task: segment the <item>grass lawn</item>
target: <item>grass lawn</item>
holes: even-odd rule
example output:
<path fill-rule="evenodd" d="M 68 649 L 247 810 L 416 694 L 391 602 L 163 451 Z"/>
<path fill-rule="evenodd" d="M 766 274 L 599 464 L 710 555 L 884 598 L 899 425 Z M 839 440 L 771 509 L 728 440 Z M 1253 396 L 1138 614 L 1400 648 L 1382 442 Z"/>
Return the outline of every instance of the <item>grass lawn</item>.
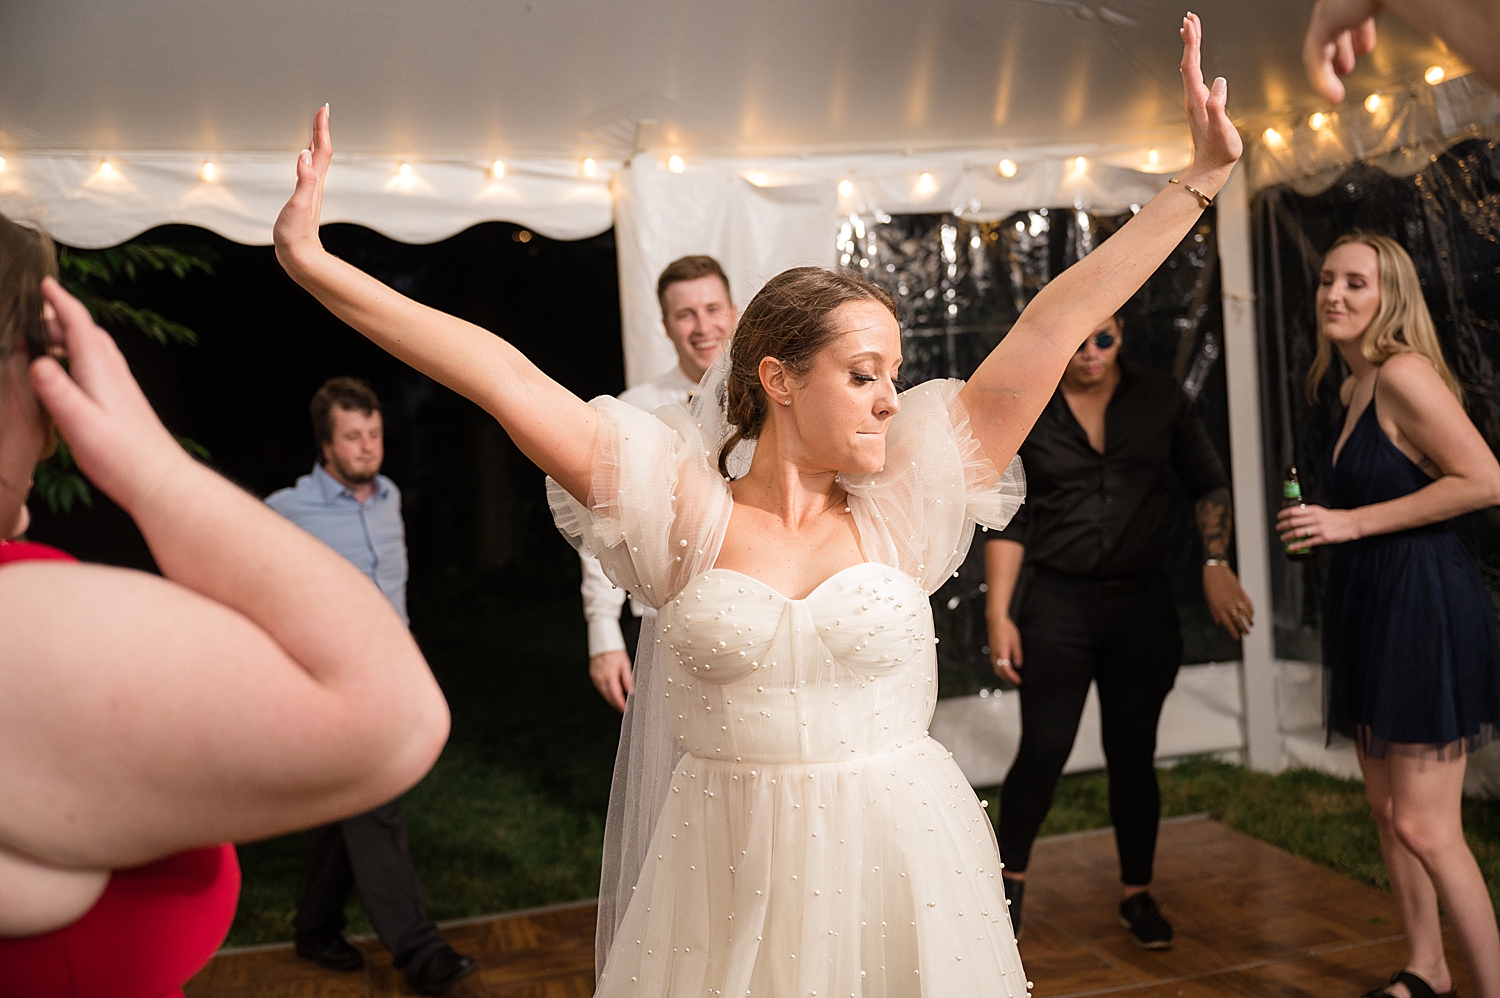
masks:
<path fill-rule="evenodd" d="M 581 614 L 576 599 L 534 600 L 483 580 L 456 579 L 434 587 L 425 606 L 414 605 L 414 628 L 451 703 L 454 735 L 434 770 L 403 799 L 413 854 L 430 916 L 442 920 L 587 898 L 596 894 L 605 813 L 619 719 L 588 684 Z M 1206 812 L 1218 821 L 1362 882 L 1387 890 L 1375 829 L 1358 783 L 1302 769 L 1272 776 L 1209 760 L 1194 760 L 1160 772 L 1165 815 Z M 288 940 L 307 839 L 301 834 L 240 847 L 244 887 L 229 946 Z M 1064 777 L 1042 835 L 1108 826 L 1107 785 L 1102 772 Z M 1468 800 L 1463 807 L 1467 835 L 1495 899 L 1500 905 L 1500 802 Z M 357 899 L 349 905 L 350 932 L 371 931 Z M 998 789 L 981 788 L 992 816 L 998 814 Z"/>

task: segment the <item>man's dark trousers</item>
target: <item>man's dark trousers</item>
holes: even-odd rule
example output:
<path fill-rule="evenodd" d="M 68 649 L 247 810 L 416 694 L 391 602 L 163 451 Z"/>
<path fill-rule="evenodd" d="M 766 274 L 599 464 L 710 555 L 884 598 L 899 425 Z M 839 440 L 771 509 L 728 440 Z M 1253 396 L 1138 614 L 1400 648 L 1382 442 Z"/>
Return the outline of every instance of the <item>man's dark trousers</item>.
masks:
<path fill-rule="evenodd" d="M 305 886 L 298 903 L 293 925 L 297 939 L 316 939 L 341 934 L 345 925 L 344 909 L 352 889 L 357 891 L 379 939 L 394 956 L 397 970 L 412 965 L 419 967 L 435 952 L 447 946 L 435 925 L 425 915 L 421 891 L 411 860 L 407 834 L 399 798 L 374 810 L 313 830 Z"/>

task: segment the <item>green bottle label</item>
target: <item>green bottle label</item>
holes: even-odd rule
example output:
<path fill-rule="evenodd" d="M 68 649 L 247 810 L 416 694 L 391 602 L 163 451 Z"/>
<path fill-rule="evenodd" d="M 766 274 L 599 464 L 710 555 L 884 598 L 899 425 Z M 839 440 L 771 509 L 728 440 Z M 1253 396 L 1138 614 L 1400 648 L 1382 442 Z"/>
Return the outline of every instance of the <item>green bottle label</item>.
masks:
<path fill-rule="evenodd" d="M 1300 483 L 1295 480 L 1288 480 L 1283 482 L 1283 497 L 1289 499 L 1301 499 Z"/>

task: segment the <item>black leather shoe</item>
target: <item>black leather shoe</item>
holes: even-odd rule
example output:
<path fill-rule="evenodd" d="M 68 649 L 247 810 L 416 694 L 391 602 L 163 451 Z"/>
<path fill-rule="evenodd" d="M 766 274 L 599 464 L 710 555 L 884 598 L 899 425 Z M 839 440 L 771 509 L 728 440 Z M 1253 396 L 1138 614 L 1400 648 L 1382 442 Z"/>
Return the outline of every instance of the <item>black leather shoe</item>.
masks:
<path fill-rule="evenodd" d="M 339 935 L 312 938 L 298 939 L 294 945 L 297 956 L 311 961 L 325 969 L 335 971 L 353 971 L 362 968 L 364 963 L 361 952 Z"/>
<path fill-rule="evenodd" d="M 421 965 L 420 969 L 409 967 L 406 972 L 407 981 L 418 994 L 433 996 L 441 994 L 478 969 L 478 964 L 473 958 L 457 953 L 448 946 L 436 952 Z"/>
<path fill-rule="evenodd" d="M 1002 876 L 1004 892 L 1014 936 L 1018 940 L 1020 936 L 1022 924 L 1021 920 L 1025 886 L 1025 881 Z"/>
<path fill-rule="evenodd" d="M 1141 892 L 1122 902 L 1119 909 L 1121 925 L 1129 930 L 1133 940 L 1141 949 L 1160 950 L 1171 949 L 1173 942 L 1173 929 L 1161 914 L 1156 902 L 1147 892 Z"/>

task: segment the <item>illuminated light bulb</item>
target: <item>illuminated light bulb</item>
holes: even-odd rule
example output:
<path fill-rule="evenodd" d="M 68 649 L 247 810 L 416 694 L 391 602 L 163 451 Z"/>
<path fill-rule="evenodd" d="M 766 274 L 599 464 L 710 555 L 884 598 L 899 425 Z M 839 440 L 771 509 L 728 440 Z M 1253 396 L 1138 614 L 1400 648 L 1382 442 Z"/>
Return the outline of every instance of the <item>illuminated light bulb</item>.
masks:
<path fill-rule="evenodd" d="M 205 182 L 214 182 L 217 175 L 216 165 L 210 161 L 205 161 L 202 165 L 199 172 L 200 178 Z"/>
<path fill-rule="evenodd" d="M 409 178 L 412 173 L 412 167 L 407 163 L 402 162 L 398 167 L 398 175 L 403 178 Z"/>
<path fill-rule="evenodd" d="M 1281 133 L 1274 128 L 1267 127 L 1262 134 L 1264 142 L 1270 149 L 1280 149 L 1285 147 L 1286 143 L 1284 138 Z"/>
<path fill-rule="evenodd" d="M 597 171 L 597 166 L 596 162 L 592 157 L 583 158 L 581 166 L 583 175 L 591 178 L 595 176 Z"/>
<path fill-rule="evenodd" d="M 107 180 L 113 179 L 118 175 L 117 171 L 111 162 L 107 159 L 102 161 L 98 169 L 98 176 Z"/>
<path fill-rule="evenodd" d="M 936 182 L 930 173 L 924 172 L 919 177 L 916 186 L 916 191 L 919 196 L 928 196 L 935 192 L 937 188 Z"/>
<path fill-rule="evenodd" d="M 1380 109 L 1382 102 L 1382 97 L 1377 93 L 1370 93 L 1363 102 L 1364 107 L 1369 113 L 1374 114 Z"/>
<path fill-rule="evenodd" d="M 669 157 L 668 164 L 668 169 L 674 173 L 683 173 L 685 169 L 685 164 L 681 156 L 675 154 Z"/>
<path fill-rule="evenodd" d="M 767 175 L 762 171 L 754 171 L 749 178 L 752 184 L 758 187 L 764 187 L 767 182 Z"/>
<path fill-rule="evenodd" d="M 4 173 L 6 163 L 4 155 L 0 155 L 0 173 Z"/>
<path fill-rule="evenodd" d="M 490 170 L 491 177 L 495 179 L 500 179 L 505 176 L 506 168 L 504 162 L 497 159 L 492 162 Z"/>
<path fill-rule="evenodd" d="M 1328 115 L 1320 111 L 1312 114 L 1308 120 L 1309 127 L 1316 131 L 1320 131 L 1328 125 L 1330 119 Z"/>
<path fill-rule="evenodd" d="M 1147 154 L 1147 158 L 1150 165 L 1155 166 L 1159 164 L 1160 160 L 1160 152 L 1156 149 L 1150 149 Z"/>
<path fill-rule="evenodd" d="M 1088 163 L 1084 157 L 1080 156 L 1071 161 L 1075 173 L 1081 174 L 1087 171 Z"/>
<path fill-rule="evenodd" d="M 838 192 L 840 196 L 847 198 L 852 197 L 854 190 L 854 186 L 850 180 L 846 179 L 840 182 L 838 186 Z"/>
<path fill-rule="evenodd" d="M 1428 68 L 1425 72 L 1423 78 L 1430 85 L 1436 85 L 1444 80 L 1446 73 L 1444 68 L 1440 66 L 1435 65 Z"/>
<path fill-rule="evenodd" d="M 1015 162 L 1007 158 L 1000 161 L 998 165 L 998 172 L 1002 177 L 1011 178 L 1015 176 L 1017 171 L 1017 166 Z"/>

